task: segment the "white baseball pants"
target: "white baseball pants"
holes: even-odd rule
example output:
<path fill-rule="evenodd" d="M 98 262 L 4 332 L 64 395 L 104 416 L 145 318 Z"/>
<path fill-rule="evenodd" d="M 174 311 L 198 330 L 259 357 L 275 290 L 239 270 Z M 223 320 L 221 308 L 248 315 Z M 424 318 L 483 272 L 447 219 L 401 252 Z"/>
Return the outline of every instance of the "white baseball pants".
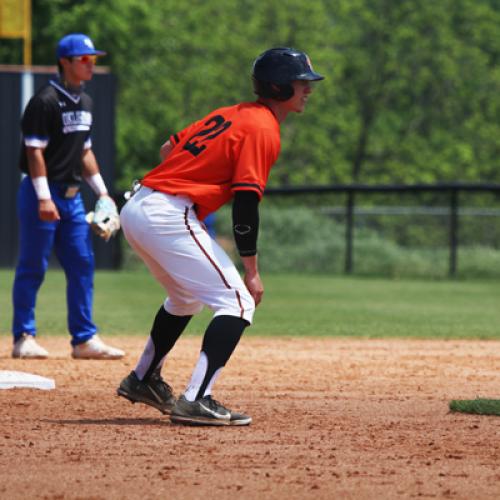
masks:
<path fill-rule="evenodd" d="M 164 288 L 168 296 L 164 304 L 166 310 L 171 314 L 179 316 L 192 315 L 201 311 L 204 304 L 214 311 L 214 316 L 227 315 L 239 317 L 251 323 L 255 308 L 255 304 L 234 264 L 217 242 L 211 238 L 198 219 L 194 210 L 192 201 L 186 197 L 167 194 L 142 186 L 138 191 L 124 206 L 120 215 L 122 229 L 129 244 L 145 263 L 153 275 Z"/>

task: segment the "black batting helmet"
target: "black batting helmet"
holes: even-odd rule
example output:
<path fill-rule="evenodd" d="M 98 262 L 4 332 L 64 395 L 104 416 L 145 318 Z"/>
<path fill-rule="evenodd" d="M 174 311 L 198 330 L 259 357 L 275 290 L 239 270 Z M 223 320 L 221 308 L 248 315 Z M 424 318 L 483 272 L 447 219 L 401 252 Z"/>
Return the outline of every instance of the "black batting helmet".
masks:
<path fill-rule="evenodd" d="M 258 56 L 253 65 L 253 73 L 254 91 L 258 96 L 283 101 L 290 99 L 293 95 L 293 88 L 291 84 L 294 80 L 304 80 L 315 81 L 324 79 L 324 77 L 313 70 L 309 57 L 303 52 L 292 48 L 282 47 L 270 49 Z"/>

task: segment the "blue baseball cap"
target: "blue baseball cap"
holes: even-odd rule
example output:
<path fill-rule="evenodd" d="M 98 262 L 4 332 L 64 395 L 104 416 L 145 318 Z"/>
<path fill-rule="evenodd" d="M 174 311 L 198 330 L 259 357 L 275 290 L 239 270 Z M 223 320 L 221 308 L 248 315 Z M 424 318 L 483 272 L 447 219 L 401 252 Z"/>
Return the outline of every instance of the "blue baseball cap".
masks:
<path fill-rule="evenodd" d="M 105 55 L 106 52 L 95 49 L 94 45 L 91 39 L 85 34 L 74 33 L 65 36 L 58 42 L 57 49 L 57 59 L 68 57 L 72 57 L 86 55 Z"/>

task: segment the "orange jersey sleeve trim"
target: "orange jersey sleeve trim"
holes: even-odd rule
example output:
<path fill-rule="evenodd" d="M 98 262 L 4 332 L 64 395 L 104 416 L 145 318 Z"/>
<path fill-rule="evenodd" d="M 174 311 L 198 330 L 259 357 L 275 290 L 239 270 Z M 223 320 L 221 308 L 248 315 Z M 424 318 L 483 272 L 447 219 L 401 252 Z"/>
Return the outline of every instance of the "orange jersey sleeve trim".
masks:
<path fill-rule="evenodd" d="M 231 189 L 234 191 L 245 190 L 250 190 L 258 192 L 261 197 L 264 193 L 264 189 L 261 186 L 257 184 L 247 183 L 235 183 L 231 185 Z"/>

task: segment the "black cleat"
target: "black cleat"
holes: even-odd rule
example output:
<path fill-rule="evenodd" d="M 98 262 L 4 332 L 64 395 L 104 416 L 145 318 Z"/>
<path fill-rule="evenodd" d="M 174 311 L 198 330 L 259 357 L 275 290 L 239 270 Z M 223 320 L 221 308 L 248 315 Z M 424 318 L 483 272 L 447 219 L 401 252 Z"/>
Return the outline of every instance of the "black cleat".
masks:
<path fill-rule="evenodd" d="M 133 370 L 128 376 L 123 379 L 117 390 L 117 394 L 127 399 L 133 403 L 139 402 L 153 407 L 165 414 L 170 414 L 176 402 L 172 389 L 162 378 L 158 373 L 154 372 L 147 382 L 139 380 Z"/>
<path fill-rule="evenodd" d="M 191 402 L 187 400 L 183 395 L 177 401 L 171 413 L 170 418 L 173 423 L 188 425 L 204 425 L 221 426 L 225 425 L 236 426 L 240 426 L 249 425 L 253 421 L 251 417 L 241 413 L 233 412 L 226 408 L 220 403 L 208 396 L 203 397 Z"/>

